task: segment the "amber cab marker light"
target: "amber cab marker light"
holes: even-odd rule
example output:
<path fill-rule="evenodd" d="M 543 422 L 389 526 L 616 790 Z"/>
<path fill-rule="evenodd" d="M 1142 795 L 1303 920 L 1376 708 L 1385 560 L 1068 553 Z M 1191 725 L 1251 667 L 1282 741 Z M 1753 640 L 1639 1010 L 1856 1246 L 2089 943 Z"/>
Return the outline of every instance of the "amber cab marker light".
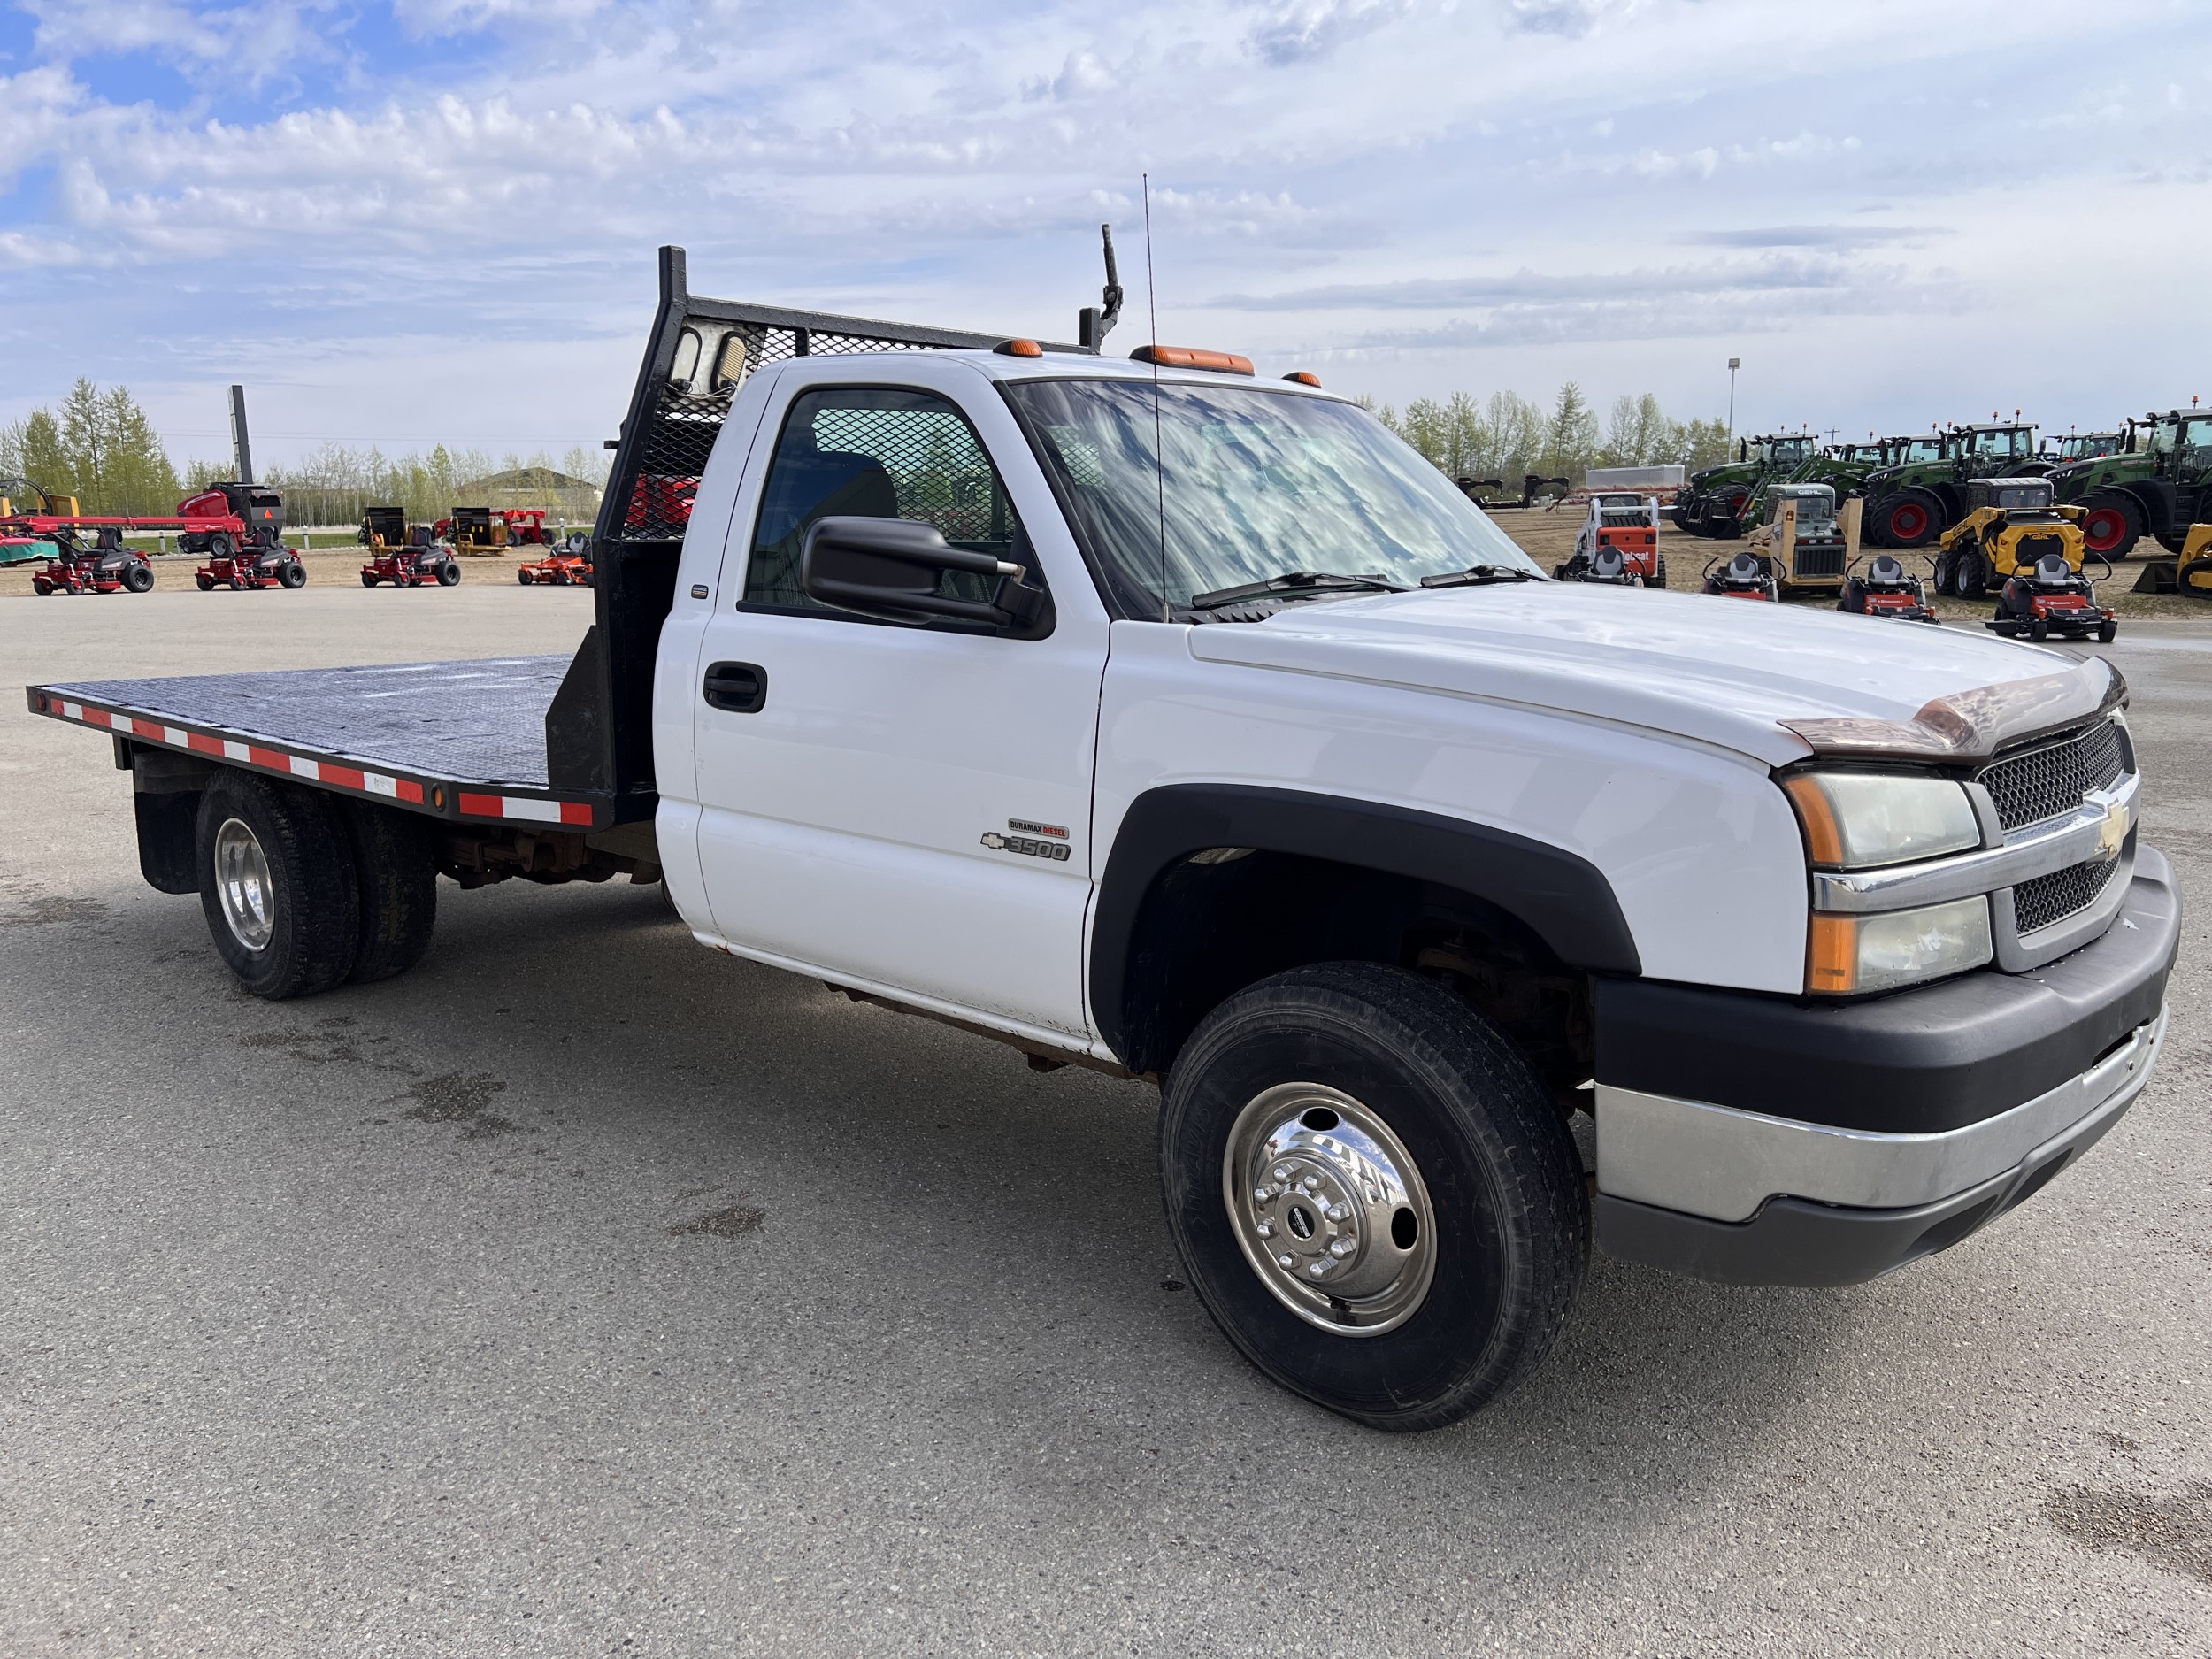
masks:
<path fill-rule="evenodd" d="M 1852 915 L 1814 912 L 1809 918 L 1806 987 L 1809 993 L 1847 994 L 1855 989 L 1857 957 L 1857 918 Z"/>
<path fill-rule="evenodd" d="M 1795 807 L 1806 837 L 1811 863 L 1816 865 L 1839 866 L 1843 859 L 1840 833 L 1829 801 L 1814 776 L 1801 772 L 1785 780 L 1784 787 Z"/>
<path fill-rule="evenodd" d="M 1157 366 L 1205 370 L 1249 376 L 1256 374 L 1252 360 L 1240 355 L 1202 349 L 1151 344 L 1136 348 L 1131 354 L 1131 360 Z"/>
<path fill-rule="evenodd" d="M 1322 383 L 1318 376 L 1310 372 L 1301 370 L 1288 373 L 1281 377 L 1284 380 L 1317 389 L 1321 388 Z"/>
<path fill-rule="evenodd" d="M 1038 358 L 1044 355 L 1041 346 L 1033 339 L 1017 337 L 1003 341 L 992 349 L 997 354 L 1026 358 Z"/>

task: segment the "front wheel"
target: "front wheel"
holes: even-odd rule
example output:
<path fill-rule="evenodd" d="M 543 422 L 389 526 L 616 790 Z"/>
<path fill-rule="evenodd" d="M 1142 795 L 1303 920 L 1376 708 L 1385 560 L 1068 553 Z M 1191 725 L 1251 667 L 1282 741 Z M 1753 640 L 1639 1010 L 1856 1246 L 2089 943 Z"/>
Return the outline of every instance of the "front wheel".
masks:
<path fill-rule="evenodd" d="M 1201 1302 L 1234 1345 L 1279 1384 L 1370 1426 L 1402 1432 L 1438 1427 L 1470 1414 L 1509 1389 L 1541 1360 L 1563 1325 L 1587 1263 L 1588 1198 L 1572 1136 L 1518 1050 L 1448 988 L 1398 968 L 1342 962 L 1294 970 L 1246 988 L 1209 1015 L 1177 1056 L 1164 1092 L 1160 1156 L 1167 1219 Z"/>

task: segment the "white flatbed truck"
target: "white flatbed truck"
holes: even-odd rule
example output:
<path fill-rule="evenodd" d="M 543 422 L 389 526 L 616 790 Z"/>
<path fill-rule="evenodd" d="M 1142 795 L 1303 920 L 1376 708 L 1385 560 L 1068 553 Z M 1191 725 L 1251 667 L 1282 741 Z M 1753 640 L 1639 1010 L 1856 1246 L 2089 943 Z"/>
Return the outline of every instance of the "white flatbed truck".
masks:
<path fill-rule="evenodd" d="M 2040 1189 L 2121 1118 L 2156 1062 L 2180 912 L 2168 864 L 2135 833 L 2140 778 L 2118 672 L 2097 657 L 1836 614 L 1549 580 L 1428 464 L 1308 376 L 1261 384 L 1239 358 L 1146 347 L 1136 357 L 695 298 L 664 249 L 659 308 L 594 539 L 596 620 L 574 657 L 29 687 L 33 712 L 105 731 L 131 777 L 144 878 L 201 901 L 216 948 L 250 992 L 284 998 L 404 971 L 430 942 L 439 880 L 658 879 L 700 941 L 1004 1040 L 1042 1068 L 1082 1064 L 1158 1085 L 1165 1214 L 1195 1291 L 1232 1341 L 1284 1386 L 1379 1428 L 1428 1428 L 1473 1411 L 1531 1371 L 1563 1326 L 1592 1248 L 1725 1282 L 1824 1286 L 1863 1280 L 1958 1241 Z M 1572 1129 L 1594 1118 L 1594 1176 Z"/>

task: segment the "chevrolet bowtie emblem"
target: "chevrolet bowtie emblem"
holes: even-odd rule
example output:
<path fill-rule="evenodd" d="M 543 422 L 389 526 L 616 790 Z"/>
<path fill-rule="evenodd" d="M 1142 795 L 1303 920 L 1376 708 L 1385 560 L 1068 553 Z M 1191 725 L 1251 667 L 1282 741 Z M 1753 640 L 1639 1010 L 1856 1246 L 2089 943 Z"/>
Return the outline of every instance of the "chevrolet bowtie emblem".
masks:
<path fill-rule="evenodd" d="M 2108 860 L 2119 856 L 2130 829 L 2129 815 L 2123 803 L 2114 802 L 2108 806 L 2103 822 L 2100 826 L 2098 853 L 2100 857 Z"/>

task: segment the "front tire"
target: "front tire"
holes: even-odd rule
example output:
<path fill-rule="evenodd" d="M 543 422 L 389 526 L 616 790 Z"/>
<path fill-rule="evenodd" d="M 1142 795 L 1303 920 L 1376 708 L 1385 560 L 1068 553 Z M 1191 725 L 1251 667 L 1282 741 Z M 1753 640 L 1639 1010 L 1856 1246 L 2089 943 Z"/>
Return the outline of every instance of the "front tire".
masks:
<path fill-rule="evenodd" d="M 1369 1426 L 1396 1431 L 1433 1429 L 1471 1414 L 1509 1389 L 1543 1358 L 1563 1325 L 1587 1263 L 1588 1198 L 1572 1136 L 1518 1050 L 1448 989 L 1402 970 L 1358 962 L 1296 969 L 1246 988 L 1208 1015 L 1176 1059 L 1164 1092 L 1160 1153 L 1166 1215 L 1191 1281 L 1210 1315 L 1248 1358 L 1284 1386 Z M 1374 1200 L 1376 1168 L 1394 1179 L 1403 1198 Z M 1271 1254 L 1263 1225 L 1277 1230 L 1293 1265 Z"/>
<path fill-rule="evenodd" d="M 353 856 L 328 798 L 318 792 L 269 781 L 251 774 L 225 768 L 203 791 L 195 841 L 204 912 L 218 951 L 249 993 L 274 1001 L 318 993 L 342 984 L 354 966 L 360 933 L 359 898 Z"/>

